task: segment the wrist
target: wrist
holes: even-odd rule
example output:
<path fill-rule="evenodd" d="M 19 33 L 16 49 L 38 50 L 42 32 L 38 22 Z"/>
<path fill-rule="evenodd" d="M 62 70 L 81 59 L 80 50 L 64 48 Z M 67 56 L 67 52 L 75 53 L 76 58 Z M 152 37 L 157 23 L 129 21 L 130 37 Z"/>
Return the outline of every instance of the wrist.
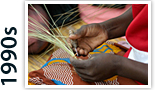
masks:
<path fill-rule="evenodd" d="M 108 20 L 101 23 L 100 24 L 100 25 L 105 31 L 108 36 L 108 39 L 111 39 L 123 36 L 125 35 L 126 30 L 133 19 L 132 14 L 132 8 L 130 8 L 130 9 L 126 11 L 126 12 L 119 16 Z"/>
<path fill-rule="evenodd" d="M 122 65 L 123 59 L 122 58 L 124 57 L 116 55 L 115 56 L 115 57 L 112 62 L 113 62 L 113 66 L 115 67 L 115 75 L 120 75 L 121 68 L 123 64 Z"/>
<path fill-rule="evenodd" d="M 121 58 L 120 59 L 118 66 L 117 64 L 116 74 L 119 76 L 125 77 L 130 79 L 138 81 L 145 84 L 148 84 L 148 64 L 146 64 L 132 60 L 124 57 L 123 57 Z"/>
<path fill-rule="evenodd" d="M 108 39 L 112 39 L 118 37 L 119 35 L 120 34 L 122 33 L 118 31 L 122 31 L 120 30 L 121 24 L 122 23 L 120 19 L 122 19 L 118 17 L 114 18 L 113 18 L 101 23 L 100 24 L 100 25 L 103 29 L 108 37 Z"/>

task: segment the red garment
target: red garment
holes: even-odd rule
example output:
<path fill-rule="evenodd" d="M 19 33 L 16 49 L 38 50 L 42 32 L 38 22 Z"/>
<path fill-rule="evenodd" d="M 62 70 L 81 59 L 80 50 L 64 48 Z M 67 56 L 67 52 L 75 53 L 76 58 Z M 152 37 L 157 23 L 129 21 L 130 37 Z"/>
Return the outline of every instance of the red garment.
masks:
<path fill-rule="evenodd" d="M 133 18 L 134 18 L 130 25 L 129 26 L 126 32 L 126 37 L 128 42 L 135 48 L 141 51 L 149 52 L 148 51 L 148 4 L 144 5 L 146 4 L 133 4 L 132 7 Z"/>
<path fill-rule="evenodd" d="M 135 48 L 141 51 L 149 52 L 148 51 L 148 4 L 133 4 L 132 7 L 133 20 L 129 26 L 126 32 L 126 38 L 130 45 L 131 45 Z M 124 56 L 124 57 L 128 57 L 130 52 L 132 48 L 130 48 L 126 53 Z M 143 85 L 142 83 L 136 81 L 138 84 Z"/>

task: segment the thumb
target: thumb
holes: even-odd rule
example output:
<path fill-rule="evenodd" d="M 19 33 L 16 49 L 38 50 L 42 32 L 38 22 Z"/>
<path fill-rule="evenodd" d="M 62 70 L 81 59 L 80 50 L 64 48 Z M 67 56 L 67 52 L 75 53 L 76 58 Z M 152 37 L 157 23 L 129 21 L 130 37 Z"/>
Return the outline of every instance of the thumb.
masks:
<path fill-rule="evenodd" d="M 69 36 L 70 39 L 75 39 L 73 40 L 78 39 L 81 37 L 80 35 L 72 34 L 70 35 Z"/>
<path fill-rule="evenodd" d="M 68 37 L 71 39 L 78 39 L 85 36 L 87 31 L 87 29 L 85 28 L 81 28 L 79 29 L 75 32 L 73 33 L 75 34 L 72 34 Z"/>
<path fill-rule="evenodd" d="M 70 58 L 70 61 L 72 65 L 76 68 L 84 68 L 84 67 L 86 60 L 82 60 L 78 59 Z"/>

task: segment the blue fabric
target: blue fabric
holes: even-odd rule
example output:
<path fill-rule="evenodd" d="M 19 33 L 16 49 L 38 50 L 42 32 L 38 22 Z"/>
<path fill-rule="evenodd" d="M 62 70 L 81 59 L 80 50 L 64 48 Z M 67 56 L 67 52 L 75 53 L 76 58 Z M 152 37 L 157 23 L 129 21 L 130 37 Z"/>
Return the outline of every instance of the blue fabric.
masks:
<path fill-rule="evenodd" d="M 66 61 L 66 62 L 71 64 L 70 59 L 71 58 L 54 58 L 50 60 L 44 64 L 41 68 L 42 68 L 48 65 L 49 62 L 56 60 L 62 60 Z M 55 62 L 58 63 L 60 62 Z"/>
<path fill-rule="evenodd" d="M 94 50 L 93 52 L 100 52 L 99 49 L 100 51 L 103 47 L 107 47 L 107 49 L 106 49 L 102 52 L 100 53 L 104 53 L 109 49 L 113 51 L 109 46 L 105 45 L 103 45 L 103 46 L 99 48 Z"/>
<path fill-rule="evenodd" d="M 52 79 L 53 82 L 58 85 L 67 85 L 65 84 L 60 81 L 58 81 L 54 79 Z"/>

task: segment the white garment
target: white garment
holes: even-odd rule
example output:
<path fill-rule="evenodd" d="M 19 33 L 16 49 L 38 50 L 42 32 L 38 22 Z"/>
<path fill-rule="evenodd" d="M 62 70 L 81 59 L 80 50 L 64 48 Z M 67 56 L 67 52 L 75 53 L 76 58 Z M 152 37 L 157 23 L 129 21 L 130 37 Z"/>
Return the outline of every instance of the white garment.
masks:
<path fill-rule="evenodd" d="M 148 52 L 142 51 L 139 50 L 135 48 L 131 45 L 130 45 L 128 41 L 127 42 L 131 47 L 132 48 L 129 54 L 128 58 L 133 60 L 147 64 L 148 64 Z"/>

